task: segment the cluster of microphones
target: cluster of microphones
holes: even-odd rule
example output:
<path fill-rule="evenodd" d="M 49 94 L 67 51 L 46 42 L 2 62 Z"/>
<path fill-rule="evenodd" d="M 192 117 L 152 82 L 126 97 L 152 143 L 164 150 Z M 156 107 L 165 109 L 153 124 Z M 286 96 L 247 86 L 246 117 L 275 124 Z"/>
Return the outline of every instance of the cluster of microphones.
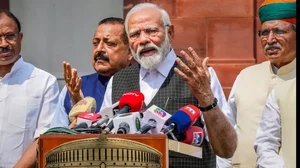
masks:
<path fill-rule="evenodd" d="M 95 112 L 96 107 L 95 99 L 90 97 L 86 97 L 73 106 L 73 107 L 69 114 L 69 118 L 72 123 L 76 118 L 76 126 L 71 129 L 80 133 L 97 133 L 95 134 L 103 133 L 126 134 L 166 134 L 171 139 L 196 146 L 200 146 L 202 144 L 204 137 L 204 132 L 202 128 L 197 126 L 192 125 L 201 117 L 201 112 L 195 105 L 187 105 L 181 108 L 171 115 L 161 108 L 155 105 L 153 105 L 146 110 L 142 110 L 144 99 L 144 95 L 138 91 L 132 91 L 126 93 L 121 96 L 119 101 L 114 104 L 110 107 L 103 109 L 98 113 Z"/>

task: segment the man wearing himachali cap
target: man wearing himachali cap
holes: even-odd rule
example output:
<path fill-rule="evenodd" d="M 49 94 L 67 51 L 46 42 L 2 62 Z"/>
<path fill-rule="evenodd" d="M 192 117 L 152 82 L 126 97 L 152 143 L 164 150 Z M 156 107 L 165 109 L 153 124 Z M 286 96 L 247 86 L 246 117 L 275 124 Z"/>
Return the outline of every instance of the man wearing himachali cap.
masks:
<path fill-rule="evenodd" d="M 296 78 L 296 0 L 265 0 L 262 4 L 259 10 L 259 15 L 261 23 L 261 28 L 258 33 L 264 53 L 268 61 L 248 67 L 242 70 L 235 80 L 230 94 L 228 100 L 231 110 L 231 118 L 236 122 L 235 126 L 238 136 L 238 147 L 232 159 L 233 167 L 252 168 L 256 166 L 256 155 L 253 147 L 259 123 L 261 121 L 263 109 L 269 94 L 272 89 L 276 84 Z M 266 138 L 265 142 L 269 140 Z"/>

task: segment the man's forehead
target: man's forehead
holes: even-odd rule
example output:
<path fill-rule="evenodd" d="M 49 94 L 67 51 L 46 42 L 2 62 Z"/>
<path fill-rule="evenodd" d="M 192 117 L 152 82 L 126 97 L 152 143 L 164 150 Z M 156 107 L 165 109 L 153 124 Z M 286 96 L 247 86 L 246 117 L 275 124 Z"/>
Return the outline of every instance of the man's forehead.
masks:
<path fill-rule="evenodd" d="M 155 8 L 147 8 L 136 12 L 131 15 L 128 20 L 128 25 L 135 24 L 144 23 L 142 22 L 147 22 L 160 23 L 162 18 L 161 14 L 159 10 Z"/>
<path fill-rule="evenodd" d="M 290 26 L 290 23 L 282 20 L 270 20 L 272 21 L 267 21 L 263 23 L 261 27 L 263 28 L 274 27 L 280 27 L 284 28 Z"/>
<path fill-rule="evenodd" d="M 16 25 L 12 23 L 10 24 L 1 24 L 1 20 L 0 23 L 0 34 L 13 33 L 19 32 L 18 31 L 18 29 Z"/>
<path fill-rule="evenodd" d="M 8 17 L 6 14 L 2 13 L 0 13 L 0 23 L 3 27 L 3 25 L 15 28 L 17 28 L 17 25 L 12 18 Z"/>
<path fill-rule="evenodd" d="M 105 24 L 98 26 L 98 27 L 94 35 L 95 37 L 98 36 L 102 36 L 108 38 L 114 37 L 118 36 L 118 37 L 124 33 L 124 29 L 123 25 L 119 24 Z"/>

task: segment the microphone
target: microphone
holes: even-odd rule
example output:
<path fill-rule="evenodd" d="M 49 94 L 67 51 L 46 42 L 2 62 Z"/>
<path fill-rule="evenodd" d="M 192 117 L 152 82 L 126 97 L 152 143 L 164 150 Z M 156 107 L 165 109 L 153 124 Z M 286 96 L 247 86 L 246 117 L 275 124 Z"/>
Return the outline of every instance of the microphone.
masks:
<path fill-rule="evenodd" d="M 84 123 L 85 123 L 89 126 L 88 127 L 92 125 L 94 123 L 98 121 L 101 117 L 101 115 L 99 114 L 88 112 L 84 112 L 80 114 L 77 117 L 77 124 Z"/>
<path fill-rule="evenodd" d="M 176 135 L 182 133 L 188 129 L 189 127 L 193 125 L 200 116 L 200 110 L 195 106 L 190 104 L 181 108 L 174 113 L 166 122 L 167 127 L 165 127 L 162 131 L 162 133 L 167 134 L 171 132 L 175 134 Z"/>
<path fill-rule="evenodd" d="M 139 129 L 140 130 L 135 133 L 138 134 L 144 134 L 146 133 L 151 129 L 157 128 L 156 127 L 157 124 L 155 120 L 151 119 L 147 122 L 149 123 L 147 123 Z"/>
<path fill-rule="evenodd" d="M 102 126 L 104 123 L 108 123 L 110 119 L 108 117 L 104 117 L 102 118 L 101 118 L 96 122 L 91 125 L 90 128 L 102 128 Z"/>
<path fill-rule="evenodd" d="M 82 122 L 80 123 L 71 129 L 79 133 L 88 133 L 97 134 L 101 132 L 102 130 L 102 128 L 92 128 L 88 127 L 88 125 L 86 122 Z"/>
<path fill-rule="evenodd" d="M 117 114 L 119 110 L 119 101 L 115 103 L 111 106 L 109 107 L 107 107 L 103 109 L 99 112 L 101 115 L 103 119 L 105 117 L 110 118 L 114 118 Z"/>
<path fill-rule="evenodd" d="M 133 91 L 125 93 L 120 97 L 119 104 L 119 110 L 120 108 L 119 114 L 127 113 L 130 112 L 134 112 L 138 111 L 142 108 L 144 101 L 144 96 L 141 92 L 137 91 Z"/>
<path fill-rule="evenodd" d="M 156 134 L 160 133 L 166 122 L 171 116 L 171 115 L 164 110 L 159 107 L 155 105 L 151 105 L 147 110 L 142 113 L 143 114 L 142 123 L 142 128 L 136 133 L 143 133 L 141 134 L 148 132 L 152 134 Z"/>
<path fill-rule="evenodd" d="M 130 127 L 128 123 L 124 122 L 122 122 L 122 124 L 121 122 L 117 131 L 117 134 L 125 134 L 129 133 L 130 129 Z"/>
<path fill-rule="evenodd" d="M 69 118 L 70 122 L 73 122 L 80 113 L 85 112 L 95 112 L 96 110 L 96 100 L 94 98 L 90 97 L 86 97 L 82 99 L 73 106 L 69 114 Z"/>
<path fill-rule="evenodd" d="M 141 114 L 138 112 L 134 112 L 132 113 L 128 113 L 120 114 L 113 119 L 113 122 L 115 130 L 117 130 L 117 133 L 133 134 L 137 132 L 141 127 Z"/>
<path fill-rule="evenodd" d="M 107 134 L 114 128 L 114 124 L 113 120 L 111 120 L 102 131 L 101 133 Z"/>
<path fill-rule="evenodd" d="M 102 127 L 102 126 L 105 122 L 106 124 L 110 121 L 109 120 L 114 118 L 117 114 L 119 110 L 118 104 L 119 106 L 119 101 L 115 103 L 112 106 L 108 107 L 105 108 L 100 111 L 99 114 L 103 117 L 91 126 L 93 128 L 95 128 Z M 113 129 L 112 127 L 111 129 Z M 111 131 L 110 129 L 109 131 Z"/>
<path fill-rule="evenodd" d="M 182 143 L 190 144 L 194 146 L 199 146 L 197 147 L 201 146 L 202 143 L 204 139 L 204 130 L 200 127 L 196 126 L 192 126 L 188 128 L 183 134 L 182 140 L 179 139 L 179 141 L 184 142 Z"/>
<path fill-rule="evenodd" d="M 88 128 L 88 124 L 84 122 L 80 123 L 71 129 L 75 130 L 83 128 Z"/>

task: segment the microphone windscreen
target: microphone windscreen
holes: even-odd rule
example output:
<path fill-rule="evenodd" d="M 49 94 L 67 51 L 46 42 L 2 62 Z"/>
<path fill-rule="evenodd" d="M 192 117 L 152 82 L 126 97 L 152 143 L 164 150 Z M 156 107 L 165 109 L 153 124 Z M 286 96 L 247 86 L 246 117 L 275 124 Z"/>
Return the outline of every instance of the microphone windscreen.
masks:
<path fill-rule="evenodd" d="M 189 115 L 189 116 L 191 120 L 191 125 L 189 126 L 191 126 L 196 122 L 199 117 L 200 117 L 201 113 L 198 107 L 197 107 L 193 105 L 189 104 L 185 106 L 179 109 L 184 112 L 188 115 Z"/>
<path fill-rule="evenodd" d="M 125 93 L 120 97 L 119 104 L 119 109 L 121 109 L 126 105 L 130 107 L 130 111 L 132 112 L 136 112 L 142 109 L 142 108 L 144 101 L 144 96 L 141 92 L 137 91 L 131 91 L 126 93 Z"/>
<path fill-rule="evenodd" d="M 166 125 L 171 125 L 169 124 L 174 123 L 176 128 L 173 132 L 175 135 L 178 134 L 182 133 L 188 129 L 189 127 L 193 125 L 200 116 L 200 111 L 196 106 L 192 105 L 189 104 L 181 108 L 177 111 L 167 120 Z"/>
<path fill-rule="evenodd" d="M 190 116 L 186 113 L 180 110 L 179 110 L 177 111 L 167 120 L 166 125 L 171 125 L 169 124 L 174 123 L 176 128 L 173 131 L 174 135 L 182 133 L 190 126 L 191 120 Z"/>
<path fill-rule="evenodd" d="M 204 139 L 204 130 L 200 127 L 196 126 L 192 126 L 190 127 L 184 132 L 185 138 L 182 142 L 196 146 L 200 146 L 202 143 Z"/>
<path fill-rule="evenodd" d="M 97 113 L 85 112 L 81 113 L 77 116 L 77 124 L 84 122 L 88 124 L 88 126 L 90 126 L 94 123 L 98 121 L 101 117 L 101 115 Z"/>
<path fill-rule="evenodd" d="M 72 108 L 69 114 L 69 118 L 70 122 L 73 122 L 80 113 L 86 112 L 90 112 L 94 113 L 96 110 L 96 100 L 92 97 L 86 97 L 84 98 L 75 104 Z"/>

